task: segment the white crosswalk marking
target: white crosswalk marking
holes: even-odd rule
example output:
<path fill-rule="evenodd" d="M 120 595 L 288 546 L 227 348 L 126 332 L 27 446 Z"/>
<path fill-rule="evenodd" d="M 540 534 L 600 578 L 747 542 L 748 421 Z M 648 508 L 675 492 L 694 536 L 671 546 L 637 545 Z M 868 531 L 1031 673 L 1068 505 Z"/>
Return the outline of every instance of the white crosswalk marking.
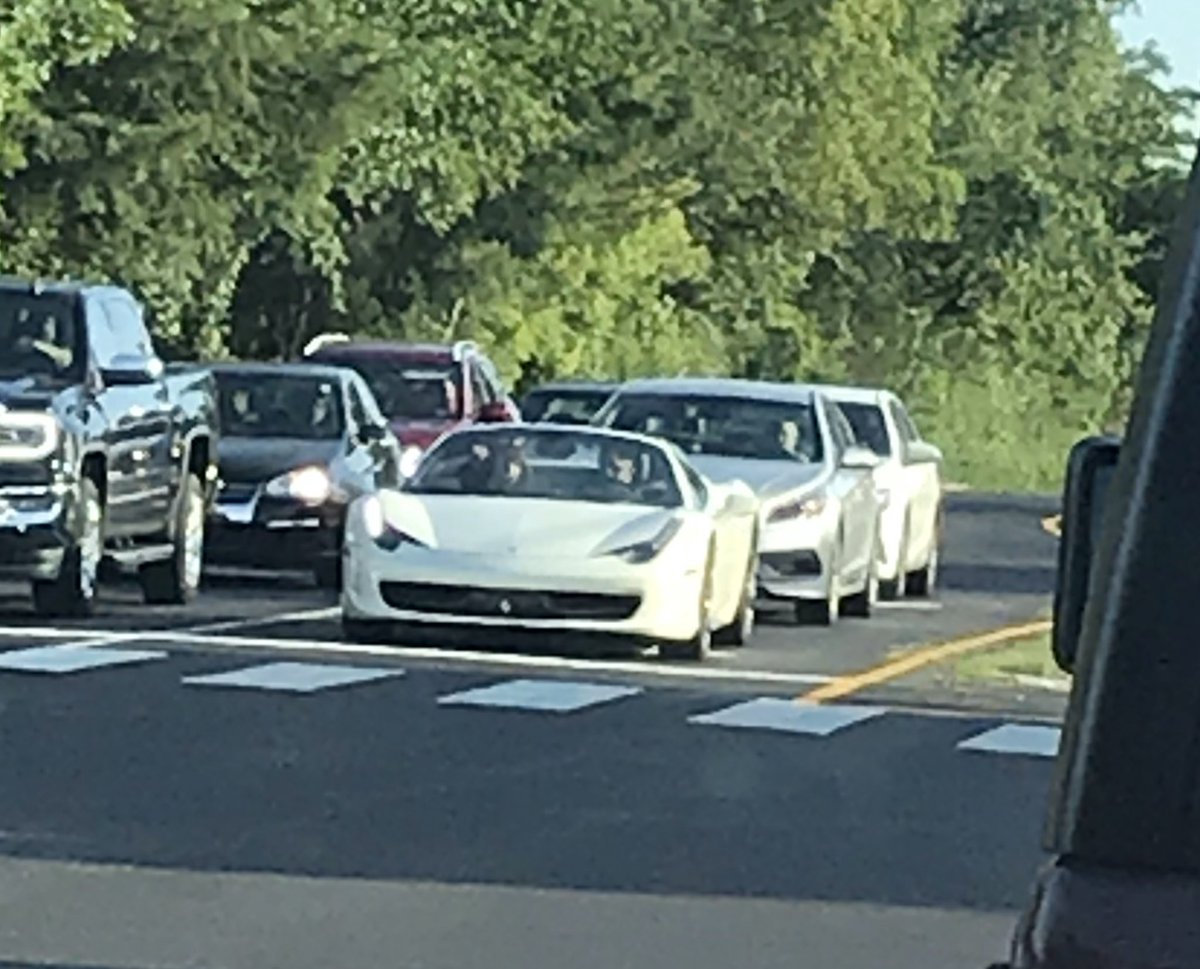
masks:
<path fill-rule="evenodd" d="M 39 647 L 0 653 L 0 671 L 25 672 L 52 674 L 66 674 L 111 666 L 132 664 L 164 659 L 169 655 L 164 651 L 112 649 L 74 645 Z"/>
<path fill-rule="evenodd" d="M 822 705 L 789 699 L 771 698 L 759 698 L 706 714 L 690 717 L 688 723 L 734 728 L 768 730 L 825 737 L 855 724 L 881 716 L 886 710 L 874 707 Z"/>
<path fill-rule="evenodd" d="M 1057 755 L 1061 733 L 1060 727 L 1026 724 L 1006 724 L 989 730 L 961 742 L 956 746 L 959 750 L 979 752 L 1022 755 L 1051 758 Z"/>
<path fill-rule="evenodd" d="M 213 674 L 185 677 L 183 683 L 191 685 L 228 687 L 307 694 L 331 688 L 402 676 L 405 671 L 392 668 L 374 668 L 288 662 L 276 662 Z"/>
<path fill-rule="evenodd" d="M 641 688 L 622 687 L 591 683 L 548 680 L 519 679 L 448 695 L 438 699 L 439 705 L 463 705 L 562 713 L 575 711 L 641 693 Z"/>

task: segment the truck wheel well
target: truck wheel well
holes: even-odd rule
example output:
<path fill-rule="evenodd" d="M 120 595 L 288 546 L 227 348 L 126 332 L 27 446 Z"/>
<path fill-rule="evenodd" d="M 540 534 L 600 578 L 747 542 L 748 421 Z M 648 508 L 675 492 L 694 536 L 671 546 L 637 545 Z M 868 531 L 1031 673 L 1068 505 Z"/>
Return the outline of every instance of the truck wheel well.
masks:
<path fill-rule="evenodd" d="M 99 494 L 102 507 L 107 504 L 107 480 L 105 458 L 99 454 L 91 454 L 84 457 L 82 467 L 82 477 L 90 480 L 95 484 Z"/>
<path fill-rule="evenodd" d="M 198 437 L 191 442 L 188 453 L 186 470 L 199 478 L 202 484 L 207 484 L 206 477 L 209 468 L 210 452 L 210 446 L 208 437 Z"/>

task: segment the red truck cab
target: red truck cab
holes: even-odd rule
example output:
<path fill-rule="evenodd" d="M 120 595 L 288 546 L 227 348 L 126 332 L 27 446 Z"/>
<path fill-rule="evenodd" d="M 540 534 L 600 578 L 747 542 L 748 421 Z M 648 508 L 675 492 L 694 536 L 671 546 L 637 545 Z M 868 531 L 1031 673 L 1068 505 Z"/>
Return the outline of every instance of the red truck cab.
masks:
<path fill-rule="evenodd" d="M 366 381 L 404 450 L 401 471 L 407 476 L 411 475 L 424 452 L 443 435 L 463 425 L 520 421 L 521 413 L 504 386 L 493 363 L 473 341 L 459 341 L 452 344 L 428 344 L 382 341 L 356 341 L 343 334 L 324 334 L 310 341 L 302 353 L 305 360 L 353 369 Z"/>

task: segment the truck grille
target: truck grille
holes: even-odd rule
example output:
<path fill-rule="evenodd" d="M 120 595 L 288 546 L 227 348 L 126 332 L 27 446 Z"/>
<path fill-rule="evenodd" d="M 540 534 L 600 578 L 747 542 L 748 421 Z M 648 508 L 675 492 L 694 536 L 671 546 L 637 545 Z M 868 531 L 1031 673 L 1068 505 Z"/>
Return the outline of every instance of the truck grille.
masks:
<path fill-rule="evenodd" d="M 568 592 L 549 592 L 385 581 L 380 583 L 381 596 L 389 606 L 396 609 L 449 615 L 537 620 L 568 620 L 573 619 L 618 621 L 631 617 L 641 604 L 640 597 L 633 595 L 614 595 Z"/>

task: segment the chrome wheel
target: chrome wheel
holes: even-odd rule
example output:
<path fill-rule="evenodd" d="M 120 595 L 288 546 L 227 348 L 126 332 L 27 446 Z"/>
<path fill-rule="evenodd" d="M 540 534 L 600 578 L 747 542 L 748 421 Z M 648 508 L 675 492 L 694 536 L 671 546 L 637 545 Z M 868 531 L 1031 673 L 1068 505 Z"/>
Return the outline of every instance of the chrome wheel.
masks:
<path fill-rule="evenodd" d="M 95 597 L 100 564 L 102 557 L 103 545 L 101 529 L 102 512 L 98 498 L 90 494 L 85 501 L 83 527 L 79 542 L 78 590 L 82 599 L 90 600 Z"/>
<path fill-rule="evenodd" d="M 204 507 L 202 495 L 192 491 L 188 496 L 188 503 L 184 517 L 183 577 L 185 586 L 189 589 L 198 589 L 201 579 L 203 563 L 204 533 Z"/>

